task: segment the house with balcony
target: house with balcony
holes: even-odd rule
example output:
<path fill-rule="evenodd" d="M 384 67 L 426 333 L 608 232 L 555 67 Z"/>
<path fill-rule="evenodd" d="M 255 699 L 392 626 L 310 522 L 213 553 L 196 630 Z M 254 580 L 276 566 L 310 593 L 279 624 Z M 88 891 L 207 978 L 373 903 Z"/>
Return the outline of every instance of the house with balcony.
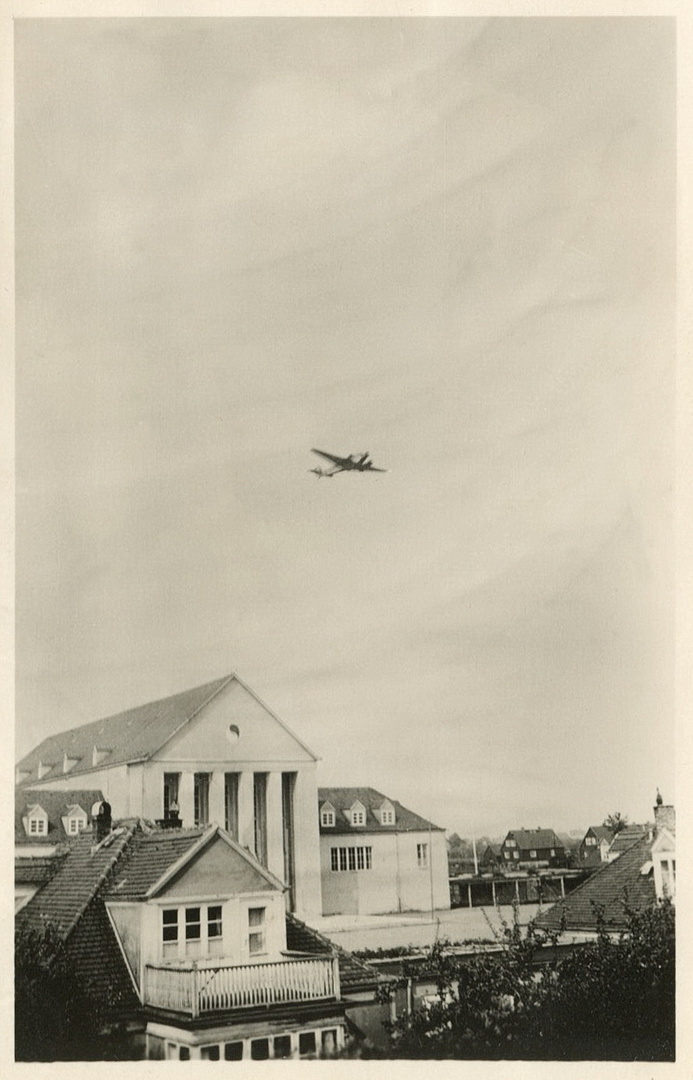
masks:
<path fill-rule="evenodd" d="M 450 907 L 447 848 L 444 830 L 372 788 L 319 788 L 318 797 L 323 914 L 368 914 L 431 910 Z"/>
<path fill-rule="evenodd" d="M 537 828 L 532 830 L 516 829 L 508 832 L 501 846 L 502 872 L 507 873 L 520 872 L 531 872 L 536 870 L 562 867 L 566 867 L 566 854 L 564 845 L 552 829 Z"/>
<path fill-rule="evenodd" d="M 287 886 L 287 907 L 301 915 L 321 914 L 318 826 L 315 813 L 317 756 L 233 673 L 215 681 L 48 737 L 16 765 L 18 792 L 31 791 L 36 804 L 29 814 L 38 831 L 45 793 L 97 788 L 122 817 L 141 817 L 171 828 L 202 828 L 215 824 L 255 856 L 262 865 Z"/>
<path fill-rule="evenodd" d="M 84 988 L 85 1007 L 99 1017 L 104 1039 L 110 1029 L 119 1031 L 122 1056 L 183 1060 L 256 1060 L 331 1056 L 343 1047 L 347 1030 L 340 975 L 343 957 L 325 943 L 303 947 L 308 928 L 297 938 L 295 921 L 288 940 L 283 883 L 219 826 L 173 830 L 149 827 L 141 821 L 127 821 L 115 826 L 100 843 L 90 825 L 67 843 L 50 876 L 15 916 L 19 930 L 39 931 L 50 922 L 62 940 L 71 968 Z"/>

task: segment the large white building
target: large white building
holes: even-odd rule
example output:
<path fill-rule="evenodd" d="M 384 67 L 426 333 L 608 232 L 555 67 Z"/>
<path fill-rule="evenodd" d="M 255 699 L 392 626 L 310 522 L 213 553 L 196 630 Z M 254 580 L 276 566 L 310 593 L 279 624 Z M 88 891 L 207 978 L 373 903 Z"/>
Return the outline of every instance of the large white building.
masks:
<path fill-rule="evenodd" d="M 259 862 L 287 886 L 288 908 L 302 915 L 321 914 L 316 768 L 317 756 L 234 674 L 213 682 L 47 738 L 17 764 L 17 785 L 40 793 L 40 789 L 66 791 L 79 787 L 102 790 L 116 819 L 139 817 L 167 825 L 194 827 L 218 824 L 234 839 L 254 853 Z"/>
<path fill-rule="evenodd" d="M 371 788 L 320 788 L 318 794 L 323 911 L 324 915 L 391 913 L 450 908 L 450 897 L 447 852 L 444 830 Z"/>

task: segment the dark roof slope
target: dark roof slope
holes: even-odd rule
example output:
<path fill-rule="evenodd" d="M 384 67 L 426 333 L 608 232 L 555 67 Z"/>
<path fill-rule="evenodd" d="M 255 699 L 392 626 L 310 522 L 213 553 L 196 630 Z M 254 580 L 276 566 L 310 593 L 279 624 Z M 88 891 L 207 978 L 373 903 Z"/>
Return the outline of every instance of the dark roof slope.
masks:
<path fill-rule="evenodd" d="M 623 929 L 627 924 L 626 907 L 636 911 L 642 911 L 653 905 L 656 900 L 652 869 L 647 865 L 651 858 L 651 840 L 649 834 L 643 834 L 617 859 L 612 862 L 603 864 L 597 871 L 565 898 L 537 917 L 536 922 L 539 927 L 558 929 L 594 931 L 597 927 L 596 905 L 603 909 L 606 926 L 610 929 Z"/>
<path fill-rule="evenodd" d="M 94 804 L 104 800 L 103 792 L 98 789 L 79 789 L 63 791 L 20 787 L 15 790 L 15 843 L 43 845 L 53 845 L 72 838 L 64 830 L 62 819 L 70 806 L 77 804 L 89 815 Z M 38 803 L 48 815 L 48 830 L 46 834 L 26 834 L 22 820 L 30 806 Z"/>
<path fill-rule="evenodd" d="M 599 840 L 605 840 L 610 841 L 614 836 L 613 830 L 603 825 L 597 825 L 591 826 L 586 830 L 585 836 L 591 833 L 593 835 Z"/>
<path fill-rule="evenodd" d="M 16 885 L 34 885 L 41 887 L 50 879 L 59 867 L 67 851 L 63 851 L 50 856 L 37 856 L 15 857 L 15 869 L 14 876 Z"/>
<path fill-rule="evenodd" d="M 532 830 L 518 829 L 510 830 L 505 838 L 511 837 L 515 839 L 519 848 L 523 850 L 549 849 L 564 848 L 563 844 L 556 834 L 553 829 L 547 829 L 540 828 Z"/>
<path fill-rule="evenodd" d="M 628 848 L 648 830 L 648 826 L 635 824 L 627 826 L 615 835 L 609 849 L 611 854 L 620 854 Z"/>
<path fill-rule="evenodd" d="M 190 690 L 99 720 L 80 726 L 47 738 L 19 762 L 17 770 L 29 772 L 30 776 L 22 782 L 24 787 L 37 784 L 39 761 L 44 765 L 53 764 L 53 769 L 42 777 L 41 784 L 63 777 L 63 755 L 79 760 L 68 773 L 71 777 L 93 769 L 92 758 L 94 746 L 109 753 L 96 768 L 132 761 L 145 760 L 154 753 L 228 684 L 236 677 L 232 674 Z"/>
<path fill-rule="evenodd" d="M 191 829 L 157 830 L 148 833 L 138 832 L 114 872 L 103 894 L 105 898 L 136 900 L 143 899 L 150 888 L 155 885 L 168 869 L 195 846 L 207 830 L 206 828 Z"/>
<path fill-rule="evenodd" d="M 338 955 L 341 990 L 345 992 L 370 989 L 385 981 L 381 973 L 367 963 L 341 947 L 336 945 L 317 931 L 298 919 L 293 914 L 287 913 L 286 918 L 287 948 L 292 951 L 323 955 Z"/>
<path fill-rule="evenodd" d="M 17 926 L 39 930 L 48 922 L 53 923 L 62 937 L 66 938 L 77 924 L 92 899 L 96 896 L 123 853 L 132 835 L 135 823 L 117 827 L 100 845 L 94 845 L 95 837 L 90 828 L 85 830 L 72 840 L 67 847 L 67 852 L 54 873 L 27 905 L 17 915 Z"/>
<path fill-rule="evenodd" d="M 376 832 L 400 832 L 429 830 L 444 831 L 444 830 L 404 807 L 397 800 L 390 799 L 371 787 L 350 787 L 346 788 L 320 788 L 318 792 L 318 804 L 320 808 L 326 801 L 337 811 L 335 827 L 321 827 L 320 831 L 326 834 Z M 357 800 L 366 808 L 366 826 L 352 826 L 345 814 Z M 395 811 L 395 825 L 382 825 L 374 812 L 380 808 L 383 802 L 390 802 Z"/>

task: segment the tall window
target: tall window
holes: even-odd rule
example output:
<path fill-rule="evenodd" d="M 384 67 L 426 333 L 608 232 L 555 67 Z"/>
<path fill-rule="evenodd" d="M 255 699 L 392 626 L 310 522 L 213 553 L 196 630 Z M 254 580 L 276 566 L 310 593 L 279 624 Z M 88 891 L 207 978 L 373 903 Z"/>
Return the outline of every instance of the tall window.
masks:
<path fill-rule="evenodd" d="M 162 914 L 163 957 L 176 956 L 178 952 L 178 908 L 172 909 L 164 909 Z"/>
<path fill-rule="evenodd" d="M 239 837 L 238 824 L 239 773 L 235 772 L 225 773 L 225 827 L 228 833 L 237 841 Z"/>
<path fill-rule="evenodd" d="M 179 795 L 180 773 L 164 773 L 163 782 L 163 814 L 165 819 L 177 816 L 179 812 Z"/>
<path fill-rule="evenodd" d="M 250 955 L 255 955 L 265 952 L 265 907 L 249 908 L 248 914 L 249 932 L 248 942 Z"/>
<path fill-rule="evenodd" d="M 201 907 L 191 907 L 185 909 L 185 951 L 187 956 L 198 956 L 201 952 L 201 942 L 202 932 L 201 911 Z"/>
<path fill-rule="evenodd" d="M 194 819 L 195 825 L 206 825 L 209 821 L 209 795 L 210 773 L 196 773 L 194 776 Z"/>
<path fill-rule="evenodd" d="M 428 843 L 417 843 L 417 864 L 419 868 L 424 868 L 428 867 Z"/>
<path fill-rule="evenodd" d="M 254 773 L 254 839 L 255 853 L 259 862 L 266 866 L 267 860 L 267 773 Z"/>

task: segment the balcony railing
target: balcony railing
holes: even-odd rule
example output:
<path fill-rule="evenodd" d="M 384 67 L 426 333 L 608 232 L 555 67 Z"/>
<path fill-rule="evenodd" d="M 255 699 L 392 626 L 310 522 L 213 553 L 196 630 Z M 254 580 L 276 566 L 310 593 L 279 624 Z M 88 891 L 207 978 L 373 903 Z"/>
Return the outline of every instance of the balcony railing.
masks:
<path fill-rule="evenodd" d="M 293 958 L 275 962 L 240 965 L 214 961 L 200 961 L 182 965 L 146 965 L 144 973 L 143 1002 L 154 1007 L 186 1014 L 193 1018 L 213 1012 L 310 1001 L 338 999 L 340 995 L 338 957 Z"/>

